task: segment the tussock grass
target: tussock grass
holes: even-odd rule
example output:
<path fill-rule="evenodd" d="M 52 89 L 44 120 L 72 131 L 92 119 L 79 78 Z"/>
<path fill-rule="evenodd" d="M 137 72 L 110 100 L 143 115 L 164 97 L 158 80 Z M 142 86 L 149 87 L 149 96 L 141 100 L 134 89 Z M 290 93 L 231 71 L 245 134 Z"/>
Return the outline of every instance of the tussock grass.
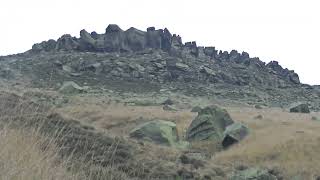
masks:
<path fill-rule="evenodd" d="M 48 145 L 45 147 L 42 146 L 45 141 L 34 133 L 26 132 L 22 130 L 16 130 L 8 128 L 4 128 L 0 130 L 0 179 L 6 180 L 58 180 L 62 179 L 75 180 L 80 178 L 79 175 L 73 174 L 67 171 L 67 161 L 63 162 L 58 162 L 56 147 L 52 144 Z"/>

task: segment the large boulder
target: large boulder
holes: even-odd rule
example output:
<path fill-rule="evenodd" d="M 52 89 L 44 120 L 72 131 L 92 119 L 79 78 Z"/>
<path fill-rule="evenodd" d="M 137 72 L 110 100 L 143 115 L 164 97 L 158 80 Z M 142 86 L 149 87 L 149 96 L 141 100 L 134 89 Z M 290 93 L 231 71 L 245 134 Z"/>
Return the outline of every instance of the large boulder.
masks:
<path fill-rule="evenodd" d="M 271 174 L 266 170 L 261 169 L 257 168 L 251 168 L 237 172 L 228 179 L 231 180 L 277 180 L 277 177 Z"/>
<path fill-rule="evenodd" d="M 249 128 L 242 124 L 242 123 L 237 122 L 228 126 L 224 132 L 222 144 L 224 148 L 226 148 L 236 143 L 237 143 L 246 137 L 249 133 Z"/>
<path fill-rule="evenodd" d="M 227 111 L 223 109 L 213 105 L 200 110 L 197 117 L 193 120 L 187 131 L 187 140 L 191 141 L 200 140 L 212 140 L 221 141 L 223 137 L 223 134 L 226 129 L 227 126 L 232 125 L 233 121 Z"/>
<path fill-rule="evenodd" d="M 303 103 L 299 103 L 301 104 L 294 105 L 294 106 L 290 108 L 290 112 L 297 113 L 310 113 L 310 111 L 308 105 Z"/>
<path fill-rule="evenodd" d="M 157 144 L 172 146 L 176 145 L 178 142 L 178 138 L 176 124 L 172 122 L 168 121 L 160 120 L 153 120 L 155 121 L 148 122 L 141 125 L 134 129 L 130 132 L 130 137 L 137 139 L 144 140 L 148 140 Z"/>

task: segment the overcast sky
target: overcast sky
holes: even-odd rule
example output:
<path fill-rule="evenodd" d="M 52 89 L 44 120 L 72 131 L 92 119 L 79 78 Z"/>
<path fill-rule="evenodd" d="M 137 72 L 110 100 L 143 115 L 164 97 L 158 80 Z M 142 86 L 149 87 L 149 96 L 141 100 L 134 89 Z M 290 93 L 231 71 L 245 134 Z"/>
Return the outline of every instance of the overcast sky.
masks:
<path fill-rule="evenodd" d="M 108 24 L 118 24 L 124 31 L 132 26 L 145 31 L 150 25 L 159 28 L 167 27 L 171 32 L 181 35 L 184 42 L 196 40 L 200 46 L 214 46 L 218 49 L 229 51 L 235 49 L 241 52 L 245 51 L 254 57 L 259 57 L 263 61 L 268 62 L 272 60 L 278 60 L 283 67 L 294 70 L 300 75 L 300 79 L 303 83 L 320 84 L 320 3 L 316 0 L 205 0 L 161 0 L 155 1 L 149 0 L 42 0 L 0 0 L 0 55 L 5 55 L 23 52 L 31 48 L 34 43 L 50 39 L 56 39 L 64 34 L 70 34 L 79 37 L 79 31 L 83 29 L 104 33 Z"/>

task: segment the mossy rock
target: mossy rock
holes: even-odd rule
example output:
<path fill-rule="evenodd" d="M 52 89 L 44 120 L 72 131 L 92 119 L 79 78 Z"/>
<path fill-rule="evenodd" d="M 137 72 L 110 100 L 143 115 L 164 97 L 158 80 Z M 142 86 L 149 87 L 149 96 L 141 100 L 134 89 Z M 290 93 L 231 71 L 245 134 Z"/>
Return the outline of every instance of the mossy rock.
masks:
<path fill-rule="evenodd" d="M 226 110 L 213 105 L 214 106 L 210 106 L 206 107 L 199 112 L 197 117 L 193 120 L 187 131 L 187 140 L 192 141 L 213 140 L 217 141 L 221 141 L 223 137 L 223 133 L 228 125 L 232 125 L 233 121 L 230 116 Z"/>
<path fill-rule="evenodd" d="M 160 120 L 152 120 L 154 121 L 147 122 L 141 125 L 134 129 L 130 132 L 130 137 L 137 139 L 150 141 L 156 144 L 166 145 L 169 146 L 175 146 L 184 147 L 188 146 L 184 143 L 179 142 L 179 137 L 178 139 L 176 124 L 172 122 L 168 121 Z"/>

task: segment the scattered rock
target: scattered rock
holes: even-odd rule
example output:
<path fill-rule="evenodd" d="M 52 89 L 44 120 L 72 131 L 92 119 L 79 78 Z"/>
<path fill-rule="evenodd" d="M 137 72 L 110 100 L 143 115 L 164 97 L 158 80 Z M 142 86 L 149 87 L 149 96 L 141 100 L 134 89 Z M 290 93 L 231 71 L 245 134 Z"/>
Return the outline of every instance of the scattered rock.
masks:
<path fill-rule="evenodd" d="M 201 111 L 203 109 L 199 106 L 196 106 L 192 108 L 191 111 L 192 112 L 197 112 L 197 113 Z"/>
<path fill-rule="evenodd" d="M 271 174 L 266 170 L 261 169 L 257 168 L 250 168 L 245 170 L 236 172 L 236 173 L 229 178 L 229 180 L 277 180 L 277 178 L 273 175 Z"/>
<path fill-rule="evenodd" d="M 176 68 L 182 71 L 189 71 L 190 69 L 188 65 L 181 63 L 176 63 Z"/>
<path fill-rule="evenodd" d="M 163 110 L 168 111 L 176 111 L 178 110 L 174 107 L 169 105 L 164 105 L 163 108 Z"/>
<path fill-rule="evenodd" d="M 242 123 L 237 122 L 228 126 L 224 132 L 224 137 L 222 142 L 222 146 L 225 148 L 227 148 L 234 144 L 239 142 L 245 138 L 249 133 L 249 128 L 242 124 Z"/>
<path fill-rule="evenodd" d="M 165 100 L 162 104 L 163 105 L 173 105 L 174 103 L 174 101 L 169 98 Z"/>
<path fill-rule="evenodd" d="M 258 115 L 253 118 L 255 119 L 263 119 L 263 116 L 262 115 Z"/>
<path fill-rule="evenodd" d="M 153 120 L 155 121 L 148 122 L 141 125 L 130 132 L 130 137 L 143 140 L 148 140 L 157 144 L 165 145 L 170 146 L 175 146 L 178 142 L 178 137 L 177 133 L 176 124 L 172 122 L 168 121 L 160 120 Z"/>
<path fill-rule="evenodd" d="M 212 76 L 216 76 L 216 73 L 214 72 L 215 71 L 207 67 L 202 67 L 200 70 L 200 72 L 202 72 Z"/>
<path fill-rule="evenodd" d="M 264 108 L 260 105 L 255 105 L 254 107 L 257 109 L 262 109 Z"/>
<path fill-rule="evenodd" d="M 72 81 L 66 81 L 68 82 L 64 82 L 62 86 L 59 90 L 60 93 L 67 94 L 73 94 L 82 93 L 86 91 L 86 88 L 80 86 L 74 82 Z"/>
<path fill-rule="evenodd" d="M 310 113 L 309 106 L 306 104 L 302 103 L 300 104 L 293 106 L 295 107 L 290 108 L 290 112 L 297 113 Z"/>
<path fill-rule="evenodd" d="M 312 117 L 311 119 L 315 121 L 318 121 L 319 119 L 317 117 L 313 116 Z"/>
<path fill-rule="evenodd" d="M 223 133 L 225 130 L 227 126 L 232 125 L 233 121 L 227 111 L 218 107 L 214 105 L 206 107 L 199 112 L 197 117 L 193 120 L 187 131 L 187 140 L 191 141 L 200 140 L 214 140 L 221 141 L 223 137 Z"/>

